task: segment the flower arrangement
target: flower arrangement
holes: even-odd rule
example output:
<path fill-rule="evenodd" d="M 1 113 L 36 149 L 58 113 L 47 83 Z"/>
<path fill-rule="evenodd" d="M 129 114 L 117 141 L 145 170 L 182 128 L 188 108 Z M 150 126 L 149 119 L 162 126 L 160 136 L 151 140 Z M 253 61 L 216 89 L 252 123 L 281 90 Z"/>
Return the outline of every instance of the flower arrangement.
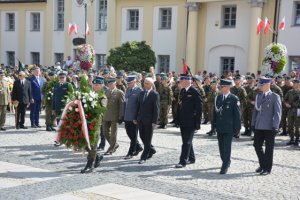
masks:
<path fill-rule="evenodd" d="M 287 57 L 287 49 L 285 45 L 279 43 L 273 44 L 275 43 L 272 43 L 265 48 L 265 58 L 263 61 L 263 68 L 265 68 L 264 71 L 266 73 L 272 72 L 276 74 L 278 74 L 282 72 L 287 62 L 286 55 Z"/>
<path fill-rule="evenodd" d="M 94 93 L 88 85 L 86 77 L 82 75 L 81 80 L 81 86 L 80 91 L 76 91 L 69 93 L 66 99 L 66 106 L 61 117 L 58 129 L 58 136 L 57 141 L 60 141 L 60 143 L 64 144 L 68 147 L 72 147 L 76 150 L 84 151 L 86 148 L 90 148 L 91 145 L 96 145 L 98 141 L 98 136 L 100 128 L 100 119 L 106 108 L 101 105 L 99 100 L 105 92 Z"/>
<path fill-rule="evenodd" d="M 80 45 L 77 49 L 77 57 L 80 62 L 80 65 L 81 69 L 88 71 L 91 69 L 95 62 L 95 52 L 93 47 L 89 44 L 82 44 L 84 45 Z"/>

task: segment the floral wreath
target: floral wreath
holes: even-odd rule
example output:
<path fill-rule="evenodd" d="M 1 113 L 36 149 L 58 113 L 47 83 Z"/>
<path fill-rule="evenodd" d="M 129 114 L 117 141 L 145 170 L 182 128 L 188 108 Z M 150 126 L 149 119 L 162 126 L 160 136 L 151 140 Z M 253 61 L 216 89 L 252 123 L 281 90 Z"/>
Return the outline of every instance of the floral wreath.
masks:
<path fill-rule="evenodd" d="M 284 69 L 287 62 L 286 55 L 287 57 L 287 49 L 285 45 L 278 43 L 272 43 L 266 47 L 265 50 L 265 55 L 266 55 L 263 61 L 263 70 L 265 74 L 267 74 L 272 73 L 277 74 L 281 73 Z"/>
<path fill-rule="evenodd" d="M 84 45 L 80 45 L 77 49 L 77 57 L 80 62 L 80 66 L 82 70 L 90 71 L 89 70 L 91 69 L 95 62 L 95 52 L 93 46 L 89 44 L 82 44 Z"/>

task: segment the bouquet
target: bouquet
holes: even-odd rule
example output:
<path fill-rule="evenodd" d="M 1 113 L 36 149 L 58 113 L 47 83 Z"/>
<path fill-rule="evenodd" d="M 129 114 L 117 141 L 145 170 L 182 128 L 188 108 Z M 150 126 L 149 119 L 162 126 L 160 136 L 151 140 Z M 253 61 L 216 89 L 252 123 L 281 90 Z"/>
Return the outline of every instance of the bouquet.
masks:
<path fill-rule="evenodd" d="M 274 74 L 278 74 L 282 72 L 287 62 L 286 55 L 287 57 L 287 49 L 285 45 L 279 43 L 273 44 L 275 43 L 272 43 L 265 48 L 265 58 L 263 61 L 263 71 L 266 73 L 273 72 Z"/>
<path fill-rule="evenodd" d="M 95 62 L 95 52 L 93 47 L 89 44 L 82 44 L 84 45 L 80 45 L 77 49 L 77 57 L 80 62 L 80 65 L 81 69 L 88 71 L 91 69 Z"/>

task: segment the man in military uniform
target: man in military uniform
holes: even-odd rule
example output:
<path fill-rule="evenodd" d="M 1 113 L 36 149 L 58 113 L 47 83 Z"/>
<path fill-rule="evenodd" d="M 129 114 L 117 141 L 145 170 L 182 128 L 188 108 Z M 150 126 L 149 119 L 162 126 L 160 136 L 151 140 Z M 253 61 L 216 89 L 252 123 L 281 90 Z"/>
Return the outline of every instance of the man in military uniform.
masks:
<path fill-rule="evenodd" d="M 200 76 L 195 76 L 192 85 L 199 93 L 202 99 L 205 99 L 206 97 L 206 95 L 201 83 L 202 80 Z"/>
<path fill-rule="evenodd" d="M 275 93 L 270 90 L 272 80 L 262 77 L 259 82 L 259 87 L 262 92 L 256 96 L 255 108 L 253 112 L 251 124 L 254 131 L 254 146 L 259 162 L 259 167 L 255 171 L 261 175 L 267 175 L 271 173 L 273 162 L 273 154 L 274 150 L 275 136 L 278 130 L 280 122 L 282 106 L 281 104 L 281 100 L 278 94 Z M 265 143 L 265 151 L 262 149 Z"/>
<path fill-rule="evenodd" d="M 231 87 L 230 92 L 239 98 L 241 111 L 243 114 L 246 104 L 246 99 L 247 95 L 246 91 L 242 86 L 242 78 L 240 76 L 236 76 L 234 79 L 235 86 Z M 240 132 L 239 132 L 234 135 L 235 138 L 239 138 L 240 136 Z"/>
<path fill-rule="evenodd" d="M 94 164 L 94 168 L 96 168 L 100 166 L 100 163 L 103 158 L 103 156 L 97 153 L 97 144 L 93 145 L 91 145 L 91 149 L 86 148 L 87 152 L 88 152 L 87 159 L 87 163 L 84 169 L 81 170 L 81 173 L 89 173 L 93 171 L 93 162 Z M 100 103 L 102 107 L 106 107 L 107 103 L 107 99 L 103 92 L 104 77 L 96 76 L 93 81 L 93 91 L 99 94 L 99 96 L 98 100 Z M 99 120 L 101 124 L 102 119 L 102 115 Z M 98 135 L 97 136 L 96 141 L 99 140 Z"/>
<path fill-rule="evenodd" d="M 207 95 L 206 102 L 208 106 L 208 119 L 211 123 L 213 121 L 213 117 L 215 102 L 215 98 L 219 95 L 219 91 L 217 87 L 217 85 L 218 85 L 216 80 L 212 80 L 214 81 L 211 81 L 211 89 L 210 89 L 208 94 Z M 209 134 L 207 135 L 211 136 L 216 134 L 216 130 L 212 123 L 211 124 L 211 130 L 205 134 Z"/>
<path fill-rule="evenodd" d="M 284 102 L 283 101 L 282 108 L 282 115 L 280 127 L 282 128 L 282 133 L 279 135 L 287 135 L 287 120 L 288 112 L 289 108 L 286 107 Z M 281 88 L 283 93 L 283 97 L 285 97 L 289 90 L 293 89 L 293 84 L 291 80 L 291 76 L 286 76 L 285 79 L 284 84 Z"/>
<path fill-rule="evenodd" d="M 283 77 L 280 75 L 279 74 L 276 78 L 276 85 L 280 87 L 282 90 L 283 84 L 284 86 L 283 81 Z"/>
<path fill-rule="evenodd" d="M 103 119 L 103 124 L 104 134 L 106 139 L 110 145 L 110 146 L 104 155 L 112 155 L 120 145 L 117 142 L 117 134 L 118 128 L 117 123 L 121 124 L 123 120 L 123 109 L 125 97 L 124 98 L 124 93 L 120 90 L 116 88 L 116 82 L 115 78 L 110 77 L 108 80 L 108 85 L 109 89 L 106 93 L 106 96 L 108 100 L 107 106 L 107 110 L 104 114 Z"/>
<path fill-rule="evenodd" d="M 248 95 L 254 90 L 255 86 L 255 81 L 253 77 L 251 76 L 246 76 L 247 84 L 244 88 L 247 94 L 246 100 L 244 108 L 243 116 L 243 120 L 245 129 L 245 133 L 244 131 L 243 135 L 250 136 L 251 136 L 252 132 L 251 127 L 251 122 L 253 109 L 253 105 L 248 101 Z"/>
<path fill-rule="evenodd" d="M 10 92 L 9 91 L 8 82 L 4 80 L 4 74 L 2 70 L 0 68 L 0 131 L 5 131 L 4 125 L 6 120 L 6 116 L 7 106 L 8 105 Z"/>
<path fill-rule="evenodd" d="M 124 77 L 123 79 L 124 74 L 120 71 L 117 73 L 116 82 L 116 86 L 119 90 L 123 91 L 124 94 L 126 89 L 126 88 L 124 84 L 123 85 Z"/>
<path fill-rule="evenodd" d="M 298 124 L 296 123 L 297 115 L 298 103 L 300 95 L 300 80 L 298 79 L 297 79 L 293 81 L 293 89 L 288 91 L 284 98 L 284 102 L 285 106 L 288 110 L 288 115 L 287 113 L 288 119 L 288 132 L 290 137 L 290 141 L 286 144 L 288 145 L 292 145 L 295 144 L 295 136 L 296 138 L 296 143 L 299 144 L 299 128 L 298 128 L 300 124 Z"/>
<path fill-rule="evenodd" d="M 273 75 L 269 74 L 265 76 L 267 77 L 265 78 L 269 78 L 272 79 L 271 86 L 270 88 L 272 92 L 273 92 L 279 95 L 282 100 L 283 98 L 283 93 L 280 87 L 276 85 L 275 79 Z"/>
<path fill-rule="evenodd" d="M 176 77 L 174 79 L 175 84 L 171 87 L 173 95 L 172 102 L 172 113 L 173 121 L 170 123 L 175 123 L 177 108 L 178 108 L 179 96 L 181 90 L 180 81 L 179 83 L 179 79 L 180 78 Z"/>
<path fill-rule="evenodd" d="M 169 80 L 167 76 L 162 76 L 161 79 L 161 83 L 162 83 L 161 87 L 159 91 L 160 99 L 160 125 L 158 128 L 166 129 L 167 128 L 168 120 L 168 114 L 172 101 L 172 95 L 173 97 L 172 91 L 168 84 L 168 80 Z"/>
<path fill-rule="evenodd" d="M 162 88 L 161 78 L 161 74 L 156 74 L 156 79 L 154 83 L 155 89 L 155 90 L 159 93 L 161 86 Z"/>
<path fill-rule="evenodd" d="M 230 156 L 231 158 L 231 151 L 232 139 L 234 135 L 240 131 L 241 127 L 241 118 L 240 105 L 238 97 L 231 93 L 230 92 L 230 88 L 233 82 L 230 80 L 221 79 L 220 84 L 221 95 L 217 96 L 215 106 L 213 118 L 213 128 L 216 128 L 220 155 L 222 162 L 221 171 L 220 169 L 220 174 L 226 174 L 231 163 Z"/>
<path fill-rule="evenodd" d="M 204 83 L 203 87 L 206 97 L 203 102 L 204 102 L 203 105 L 203 114 L 204 120 L 203 124 L 207 124 L 209 120 L 209 107 L 207 103 L 207 96 L 209 92 L 210 88 L 210 78 L 208 77 L 204 77 Z"/>

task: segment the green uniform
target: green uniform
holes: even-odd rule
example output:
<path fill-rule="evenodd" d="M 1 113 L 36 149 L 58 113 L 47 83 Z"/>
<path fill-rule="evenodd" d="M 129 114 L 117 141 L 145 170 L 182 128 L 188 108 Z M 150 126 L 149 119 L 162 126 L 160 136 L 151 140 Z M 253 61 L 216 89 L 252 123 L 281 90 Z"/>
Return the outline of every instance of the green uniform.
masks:
<path fill-rule="evenodd" d="M 300 124 L 298 124 L 299 120 L 295 120 L 297 119 L 297 111 L 300 94 L 300 91 L 293 89 L 289 91 L 288 92 L 284 98 L 284 102 L 290 104 L 291 106 L 291 107 L 288 111 L 288 132 L 290 137 L 293 138 L 296 136 L 298 139 L 299 137 L 299 128 L 298 128 Z"/>
<path fill-rule="evenodd" d="M 285 105 L 283 102 L 282 107 L 282 115 L 280 127 L 282 127 L 282 132 L 283 130 L 282 134 L 285 135 L 287 134 L 287 120 L 288 110 L 289 110 Z M 293 89 L 292 86 L 283 85 L 281 88 L 281 89 L 283 93 L 283 97 L 285 97 L 289 90 Z"/>
<path fill-rule="evenodd" d="M 275 84 L 271 84 L 271 88 L 270 86 L 271 91 L 279 95 L 282 100 L 283 98 L 283 92 L 280 87 Z"/>
<path fill-rule="evenodd" d="M 235 95 L 239 98 L 241 111 L 243 112 L 244 108 L 246 104 L 246 99 L 247 95 L 246 90 L 242 87 L 237 87 L 235 86 L 230 88 L 230 92 Z"/>
<path fill-rule="evenodd" d="M 50 79 L 46 82 L 45 83 L 42 92 L 44 97 L 45 113 L 45 123 L 47 126 L 51 126 L 55 124 L 55 117 L 52 113 L 52 106 L 53 94 L 54 86 L 58 83 L 58 79 L 56 78 L 54 79 Z"/>
<path fill-rule="evenodd" d="M 168 124 L 168 114 L 170 107 L 172 103 L 172 98 L 173 96 L 171 88 L 168 86 L 166 86 L 166 87 L 162 85 L 162 88 L 161 86 L 159 94 L 160 96 L 160 121 L 163 126 Z"/>
<path fill-rule="evenodd" d="M 116 84 L 116 86 L 117 88 L 125 93 L 126 88 L 124 84 Z"/>
<path fill-rule="evenodd" d="M 208 97 L 206 97 L 207 101 L 206 99 L 206 103 L 208 106 L 208 121 L 210 121 L 210 123 L 213 119 L 213 115 L 215 103 L 215 98 L 220 94 L 218 90 L 219 89 L 215 89 L 211 88 L 206 96 Z"/>
<path fill-rule="evenodd" d="M 179 96 L 181 89 L 182 88 L 179 88 L 177 84 L 173 86 L 172 85 L 172 89 L 171 87 L 173 95 L 172 102 L 172 113 L 173 119 L 175 122 L 176 116 L 176 114 L 178 106 Z"/>
<path fill-rule="evenodd" d="M 255 89 L 254 86 L 252 86 L 248 85 L 244 87 L 245 90 L 247 94 L 246 101 L 244 106 L 243 119 L 245 130 L 245 134 L 249 134 L 249 133 L 251 126 L 251 122 L 253 109 L 253 105 L 248 101 L 248 94 L 249 94 Z"/>
<path fill-rule="evenodd" d="M 163 86 L 161 82 L 159 81 L 155 81 L 154 83 L 156 91 L 159 93 L 160 93 L 160 90 Z"/>
<path fill-rule="evenodd" d="M 211 108 L 210 109 L 207 103 L 207 99 L 206 101 L 207 97 L 207 95 L 209 92 L 211 88 L 211 86 L 209 85 L 205 85 L 207 84 L 203 85 L 203 88 L 206 95 L 206 98 L 204 98 L 203 109 L 203 114 L 204 120 L 205 122 L 209 121 L 209 114 L 208 114 Z"/>

